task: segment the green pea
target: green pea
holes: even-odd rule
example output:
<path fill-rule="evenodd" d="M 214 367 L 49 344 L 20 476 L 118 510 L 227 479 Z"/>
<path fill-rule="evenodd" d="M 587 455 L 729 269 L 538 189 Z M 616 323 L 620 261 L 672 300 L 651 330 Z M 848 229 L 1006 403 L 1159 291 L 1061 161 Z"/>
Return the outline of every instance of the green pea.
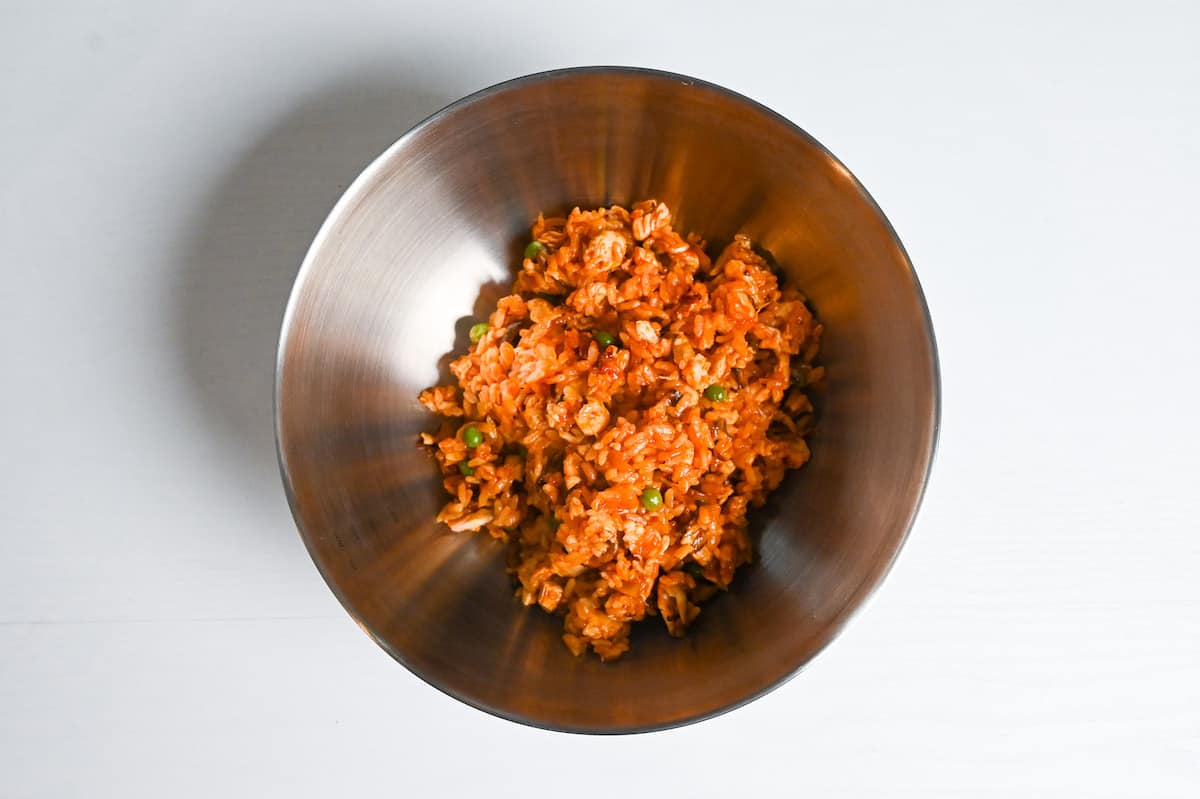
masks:
<path fill-rule="evenodd" d="M 645 509 L 652 511 L 656 510 L 662 506 L 663 500 L 661 492 L 656 488 L 652 487 L 648 487 L 641 493 L 641 503 Z"/>
<path fill-rule="evenodd" d="M 724 402 L 727 398 L 727 391 L 721 384 L 712 384 L 705 389 L 704 396 L 711 401 L 716 402 Z"/>
<path fill-rule="evenodd" d="M 543 244 L 539 241 L 534 240 L 527 245 L 524 251 L 525 258 L 531 259 L 535 259 L 542 253 L 545 248 Z"/>
<path fill-rule="evenodd" d="M 476 427 L 472 425 L 465 428 L 462 432 L 462 439 L 468 448 L 474 449 L 482 444 L 484 440 L 483 433 Z"/>
<path fill-rule="evenodd" d="M 469 338 L 471 343 L 474 344 L 478 342 L 489 329 L 489 324 L 486 322 L 479 322 L 472 326 L 469 331 Z"/>
<path fill-rule="evenodd" d="M 468 462 L 464 460 L 458 463 L 458 468 L 460 472 L 463 476 L 472 476 L 474 473 L 474 469 L 470 466 Z"/>
<path fill-rule="evenodd" d="M 550 516 L 548 520 L 550 527 L 552 531 L 556 531 L 561 526 L 562 522 L 558 518 L 554 516 Z"/>
<path fill-rule="evenodd" d="M 594 331 L 593 336 L 602 349 L 604 349 L 615 344 L 617 340 L 615 336 L 607 332 L 608 331 Z"/>

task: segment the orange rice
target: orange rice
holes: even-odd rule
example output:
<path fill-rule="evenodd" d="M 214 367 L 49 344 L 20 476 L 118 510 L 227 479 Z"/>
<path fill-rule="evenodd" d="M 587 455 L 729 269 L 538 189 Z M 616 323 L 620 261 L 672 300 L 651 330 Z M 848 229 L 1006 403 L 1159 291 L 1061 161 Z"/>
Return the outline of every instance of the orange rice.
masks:
<path fill-rule="evenodd" d="M 752 558 L 746 511 L 762 504 L 788 470 L 802 466 L 810 457 L 805 438 L 812 426 L 812 406 L 803 389 L 821 378 L 822 369 L 812 366 L 822 330 L 799 293 L 780 281 L 747 237 L 739 235 L 712 261 L 698 236 L 675 233 L 667 205 L 648 200 L 632 206 L 573 212 L 565 219 L 539 217 L 511 294 L 499 300 L 478 342 L 450 366 L 458 383 L 422 391 L 419 401 L 443 418 L 439 429 L 420 438 L 437 458 L 450 499 L 437 517 L 454 531 L 484 531 L 510 545 L 510 565 L 521 601 L 564 617 L 564 643 L 578 656 L 589 648 L 606 661 L 626 652 L 631 623 L 656 614 L 677 637 L 700 613 L 700 604 L 728 587 L 737 568 Z"/>

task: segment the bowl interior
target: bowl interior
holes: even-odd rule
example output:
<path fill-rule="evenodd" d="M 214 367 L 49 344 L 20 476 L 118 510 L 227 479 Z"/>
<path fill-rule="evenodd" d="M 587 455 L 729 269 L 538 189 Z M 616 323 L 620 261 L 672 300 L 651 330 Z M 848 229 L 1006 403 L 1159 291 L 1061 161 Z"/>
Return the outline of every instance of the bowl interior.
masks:
<path fill-rule="evenodd" d="M 911 266 L 888 222 L 850 173 L 815 141 L 780 117 L 740 96 L 690 78 L 638 70 L 596 69 L 550 73 L 500 85 L 450 107 L 408 133 L 359 178 L 326 221 L 301 270 L 285 320 L 278 367 L 277 428 L 285 481 L 302 537 L 331 588 L 366 631 L 417 675 L 466 702 L 512 719 L 559 729 L 602 732 L 653 729 L 703 718 L 761 694 L 791 675 L 823 647 L 884 575 L 911 524 L 930 464 L 937 425 L 936 359 L 926 309 Z M 420 390 L 447 378 L 448 353 L 462 353 L 470 322 L 488 313 L 511 279 L 531 221 L 540 212 L 636 201 L 650 196 L 666 201 L 675 212 L 677 229 L 703 233 L 714 250 L 742 230 L 771 252 L 783 273 L 803 290 L 827 328 L 821 359 L 829 371 L 808 466 L 790 475 L 755 521 L 758 560 L 742 570 L 732 590 L 709 603 L 685 640 L 670 639 L 656 618 L 635 626 L 631 651 L 614 665 L 572 656 L 561 643 L 561 621 L 514 600 L 501 546 L 481 536 L 452 533 L 432 521 L 445 498 L 435 468 L 414 442 L 433 420 L 415 400 Z"/>

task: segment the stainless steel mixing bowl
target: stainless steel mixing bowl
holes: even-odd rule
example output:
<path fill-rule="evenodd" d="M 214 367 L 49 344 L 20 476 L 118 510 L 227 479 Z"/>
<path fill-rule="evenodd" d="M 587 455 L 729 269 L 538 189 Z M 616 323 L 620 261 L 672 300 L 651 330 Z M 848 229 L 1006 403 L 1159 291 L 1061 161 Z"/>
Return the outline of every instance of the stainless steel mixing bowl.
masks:
<path fill-rule="evenodd" d="M 664 728 L 703 719 L 760 696 L 793 675 L 826 645 L 884 577 L 913 522 L 933 456 L 939 413 L 937 361 L 928 312 L 910 262 L 888 220 L 849 171 L 816 141 L 783 117 L 729 90 L 683 76 L 639 69 L 589 68 L 538 74 L 505 83 L 459 101 L 407 132 L 360 176 L 332 211 L 303 262 L 284 320 L 277 367 L 277 437 L 284 482 L 303 540 L 331 589 L 364 630 L 384 649 L 428 683 L 473 706 L 516 721 L 571 732 L 627 732 Z M 513 274 L 532 219 L 541 211 L 631 202 L 648 196 L 665 200 L 676 213 L 677 228 L 703 233 L 715 248 L 743 230 L 773 254 L 784 274 L 807 294 L 827 329 L 821 359 L 829 371 L 809 466 L 791 474 L 755 521 L 759 557 L 739 574 L 732 590 L 709 603 L 685 640 L 670 639 L 656 618 L 635 625 L 631 651 L 616 663 L 573 657 L 561 642 L 561 620 L 514 600 L 501 546 L 484 536 L 453 533 L 433 521 L 444 497 L 435 465 L 416 447 L 417 434 L 433 422 L 415 399 L 420 390 L 445 378 L 449 352 L 463 352 L 469 322 L 486 314 Z"/>

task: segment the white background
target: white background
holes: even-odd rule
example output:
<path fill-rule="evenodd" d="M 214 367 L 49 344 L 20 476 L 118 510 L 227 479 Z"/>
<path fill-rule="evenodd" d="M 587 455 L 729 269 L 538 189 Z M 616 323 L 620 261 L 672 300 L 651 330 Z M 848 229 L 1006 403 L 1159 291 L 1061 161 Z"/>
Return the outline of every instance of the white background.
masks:
<path fill-rule="evenodd" d="M 5 797 L 398 796 L 633 796 L 1194 797 L 1200 795 L 1200 520 L 1200 7 L 1195 3 L 680 3 L 670 8 L 638 3 L 162 2 L 37 2 L 0 2 L 0 795 Z M 271 430 L 271 375 L 277 326 L 294 271 L 323 216 L 358 170 L 414 122 L 467 92 L 534 70 L 591 63 L 635 64 L 689 73 L 749 94 L 799 123 L 839 155 L 873 193 L 904 239 L 926 288 L 942 353 L 944 412 L 940 452 L 923 512 L 892 576 L 840 639 L 802 675 L 766 698 L 720 718 L 670 733 L 599 739 L 529 730 L 465 707 L 417 681 L 361 634 L 324 586 L 295 533 L 277 477 Z"/>

